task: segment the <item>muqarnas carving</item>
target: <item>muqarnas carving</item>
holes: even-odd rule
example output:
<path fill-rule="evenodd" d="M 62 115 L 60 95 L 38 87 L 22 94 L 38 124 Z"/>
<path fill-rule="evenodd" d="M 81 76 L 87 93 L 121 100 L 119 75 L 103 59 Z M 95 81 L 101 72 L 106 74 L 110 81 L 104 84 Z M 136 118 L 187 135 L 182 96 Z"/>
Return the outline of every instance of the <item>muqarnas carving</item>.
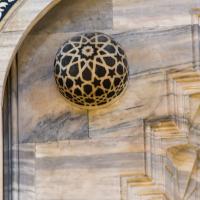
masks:
<path fill-rule="evenodd" d="M 58 51 L 56 55 L 54 66 L 55 79 L 60 92 L 67 100 L 75 104 L 88 109 L 97 107 L 98 106 L 102 106 L 113 101 L 117 97 L 122 94 L 126 87 L 128 82 L 128 67 L 127 58 L 124 51 L 119 44 L 106 34 L 100 33 L 86 33 L 74 37 L 64 43 Z"/>

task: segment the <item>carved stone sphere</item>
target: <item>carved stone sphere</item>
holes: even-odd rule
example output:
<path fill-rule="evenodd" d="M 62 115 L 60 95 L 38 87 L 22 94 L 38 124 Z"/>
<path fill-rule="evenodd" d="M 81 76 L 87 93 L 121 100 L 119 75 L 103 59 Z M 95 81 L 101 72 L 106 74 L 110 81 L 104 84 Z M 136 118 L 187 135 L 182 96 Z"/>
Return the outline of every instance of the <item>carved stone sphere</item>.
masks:
<path fill-rule="evenodd" d="M 126 55 L 120 45 L 109 36 L 104 33 L 87 33 L 76 36 L 65 42 L 57 52 L 54 65 L 55 79 L 60 93 L 70 102 L 85 108 L 89 109 L 104 105 L 111 102 L 125 90 L 128 80 L 128 65 Z"/>

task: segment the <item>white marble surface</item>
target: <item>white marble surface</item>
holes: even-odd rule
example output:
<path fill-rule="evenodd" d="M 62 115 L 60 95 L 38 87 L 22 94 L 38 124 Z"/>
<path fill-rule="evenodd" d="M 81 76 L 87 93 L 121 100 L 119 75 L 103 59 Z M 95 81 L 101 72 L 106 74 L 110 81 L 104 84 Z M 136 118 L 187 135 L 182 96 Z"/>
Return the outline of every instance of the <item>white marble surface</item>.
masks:
<path fill-rule="evenodd" d="M 188 142 L 179 125 L 183 125 L 181 119 L 172 118 L 172 123 L 176 123 L 180 138 L 172 137 L 173 131 L 166 124 L 160 127 L 165 132 L 153 133 L 153 137 L 146 135 L 147 121 L 155 119 L 159 122 L 174 114 L 170 112 L 169 99 L 170 94 L 176 95 L 176 90 L 169 90 L 168 79 L 168 70 L 172 68 L 179 69 L 193 64 L 191 21 L 190 10 L 200 2 L 191 0 L 175 1 L 124 1 L 120 0 L 84 1 L 64 1 L 44 18 L 32 31 L 25 41 L 18 54 L 18 70 L 19 108 L 19 140 L 21 152 L 19 171 L 21 175 L 20 184 L 20 200 L 30 199 L 39 200 L 84 200 L 88 199 L 99 200 L 118 200 L 122 199 L 123 188 L 121 184 L 123 177 L 139 173 L 144 174 L 151 171 L 154 184 L 159 183 L 163 188 L 165 177 L 163 173 L 167 148 L 176 145 Z M 123 46 L 128 57 L 131 75 L 128 88 L 123 97 L 109 107 L 94 111 L 84 111 L 72 107 L 61 97 L 56 88 L 53 76 L 53 63 L 55 54 L 59 46 L 67 39 L 78 32 L 92 31 L 100 31 L 110 34 Z M 27 17 L 27 9 L 34 17 L 34 11 L 31 6 L 20 13 L 26 13 L 23 20 L 14 19 L 10 20 L 15 26 L 5 26 L 4 32 L 20 31 L 25 28 Z M 135 191 L 130 188 L 130 200 L 134 197 Z M 196 113 L 198 105 L 192 108 L 192 113 Z M 146 160 L 150 157 L 150 170 Z M 180 93 L 180 101 L 186 93 Z M 174 101 L 172 105 L 180 106 L 172 97 Z M 172 200 L 176 200 L 176 196 L 170 196 Z M 146 144 L 147 139 L 152 145 Z M 152 120 L 150 126 L 155 126 Z M 23 154 L 27 156 L 24 162 Z M 8 44 L 3 42 L 3 47 Z M 164 193 L 160 198 L 165 198 Z M 158 163 L 162 168 L 157 167 Z"/>

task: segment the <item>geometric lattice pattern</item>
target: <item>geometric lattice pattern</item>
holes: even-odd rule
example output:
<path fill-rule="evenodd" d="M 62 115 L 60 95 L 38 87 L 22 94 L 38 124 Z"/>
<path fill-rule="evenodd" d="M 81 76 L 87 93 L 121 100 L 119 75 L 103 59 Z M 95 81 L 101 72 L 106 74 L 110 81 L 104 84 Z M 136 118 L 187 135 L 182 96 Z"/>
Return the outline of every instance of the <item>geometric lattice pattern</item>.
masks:
<path fill-rule="evenodd" d="M 123 92 L 127 85 L 128 79 L 128 65 L 126 56 L 123 50 L 118 43 L 114 41 L 111 37 L 105 34 L 101 33 L 86 33 L 72 38 L 62 45 L 62 46 L 58 51 L 56 55 L 54 66 L 55 78 L 57 84 L 60 92 L 66 99 L 73 103 L 77 104 L 82 107 L 88 108 L 92 108 L 103 105 L 110 102 L 118 96 Z"/>
<path fill-rule="evenodd" d="M 0 22 L 6 14 L 10 9 L 17 1 L 18 0 L 0 0 Z"/>

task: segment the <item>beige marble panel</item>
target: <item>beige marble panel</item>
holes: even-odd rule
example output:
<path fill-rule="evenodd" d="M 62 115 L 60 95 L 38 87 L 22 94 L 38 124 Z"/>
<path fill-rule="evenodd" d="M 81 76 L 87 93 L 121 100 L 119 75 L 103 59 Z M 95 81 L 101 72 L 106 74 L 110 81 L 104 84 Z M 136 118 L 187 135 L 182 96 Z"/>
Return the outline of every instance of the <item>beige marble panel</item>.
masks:
<path fill-rule="evenodd" d="M 34 29 L 33 33 L 37 34 L 39 30 L 43 32 L 52 33 L 59 32 L 63 33 L 64 32 L 68 33 L 69 32 L 81 32 L 96 31 L 101 30 L 112 29 L 113 25 L 113 15 L 112 0 L 83 0 L 85 1 L 79 0 L 69 0 L 67 1 L 63 1 L 45 16 L 37 25 Z"/>
<path fill-rule="evenodd" d="M 143 78 L 139 77 L 131 78 L 129 81 L 129 85 L 126 91 L 122 97 L 116 102 L 110 106 L 103 109 L 89 111 L 89 133 L 90 137 L 115 137 L 125 135 L 138 137 L 138 136 L 143 134 L 143 119 L 149 117 L 156 117 L 156 109 L 162 100 L 162 98 L 165 94 L 165 83 L 164 78 L 162 73 L 158 73 L 156 74 L 152 74 L 148 76 L 144 74 Z M 160 116 L 165 115 L 166 111 L 165 109 L 161 110 L 160 108 L 158 115 Z M 140 89 L 143 88 L 143 90 Z"/>
<path fill-rule="evenodd" d="M 15 31 L 13 32 L 0 32 L 0 47 L 3 47 L 16 46 L 22 33 L 22 31 Z"/>
<path fill-rule="evenodd" d="M 37 144 L 36 149 L 37 164 L 36 168 L 40 171 L 41 170 L 50 170 L 48 171 L 67 169 L 72 171 L 76 169 L 93 169 L 100 170 L 105 169 L 115 171 L 119 175 L 125 173 L 134 171 L 138 171 L 143 172 L 144 168 L 144 147 L 133 137 L 123 137 L 125 138 L 107 139 L 97 139 L 99 140 L 93 139 L 76 141 L 70 140 L 57 143 L 41 144 Z"/>
<path fill-rule="evenodd" d="M 100 200 L 104 199 L 109 200 L 113 199 L 120 200 L 120 176 L 132 172 L 137 172 L 144 173 L 144 150 L 141 144 L 138 144 L 134 137 L 122 137 L 124 138 L 108 139 L 93 139 L 77 141 L 72 140 L 46 144 L 36 144 L 36 189 L 37 199 L 43 199 L 47 200 L 54 199 L 73 200 L 71 199 L 82 200 L 86 200 L 91 199 Z"/>
<path fill-rule="evenodd" d="M 6 66 L 9 64 L 11 57 L 12 59 L 12 53 L 14 49 L 14 46 L 2 46 L 1 49 L 1 54 L 2 56 L 0 61 L 2 64 L 0 68 L 0 70 L 3 74 L 4 72 L 4 76 L 2 76 L 0 82 L 1 86 L 2 86 L 4 82 L 2 81 L 4 81 L 4 77 L 6 73 L 5 68 L 6 70 Z"/>
<path fill-rule="evenodd" d="M 45 35 L 31 36 L 29 37 L 19 53 L 19 70 L 18 74 L 19 84 L 19 122 L 20 142 L 42 142 L 60 140 L 72 138 L 77 139 L 88 137 L 87 111 L 74 108 L 69 104 L 66 101 L 60 94 L 57 89 L 54 78 L 53 70 L 54 56 L 57 48 L 63 43 L 65 38 L 63 34 L 54 35 Z"/>
<path fill-rule="evenodd" d="M 155 27 L 151 29 L 132 29 L 128 31 L 121 31 L 117 32 L 114 28 L 113 36 L 122 46 L 126 52 L 130 69 L 130 74 L 138 74 L 145 71 L 150 72 L 154 69 L 162 69 L 172 67 L 178 67 L 184 64 L 191 64 L 193 61 L 192 38 L 191 25 L 186 26 L 164 27 Z"/>
<path fill-rule="evenodd" d="M 86 200 L 90 199 L 97 200 L 120 200 L 120 181 L 119 177 L 114 174 L 110 171 L 101 171 L 82 169 L 76 170 L 70 170 L 48 171 L 44 170 L 42 171 L 38 171 L 36 177 L 37 186 L 36 187 L 37 199 L 50 200 L 54 199 L 65 200 Z"/>
<path fill-rule="evenodd" d="M 18 173 L 19 177 L 18 189 L 17 189 L 19 200 L 34 200 L 35 198 L 35 145 L 33 144 L 20 144 L 19 147 L 19 153 L 18 151 L 19 157 L 19 161 L 18 166 L 19 164 L 19 169 Z"/>
<path fill-rule="evenodd" d="M 120 176 L 133 172 L 144 173 L 144 118 L 158 118 L 164 115 L 168 114 L 166 98 L 167 98 L 164 69 L 174 66 L 178 68 L 184 64 L 191 64 L 193 60 L 190 18 L 189 10 L 194 6 L 200 5 L 198 1 L 185 0 L 169 1 L 126 1 L 113 0 L 113 6 L 114 12 L 113 16 L 111 1 L 94 1 L 88 0 L 84 1 L 61 1 L 64 8 L 61 12 L 62 5 L 45 18 L 49 23 L 40 23 L 28 39 L 19 54 L 19 103 L 19 120 L 20 142 L 45 143 L 36 145 L 37 153 L 36 167 L 33 160 L 34 144 L 29 144 L 32 148 L 23 148 L 24 144 L 20 144 L 23 151 L 31 150 L 24 161 L 22 157 L 20 169 L 22 173 L 21 179 L 23 195 L 22 199 L 34 199 L 34 189 L 36 189 L 37 199 L 53 199 L 82 200 L 86 199 L 105 200 L 120 200 Z M 128 89 L 122 98 L 111 106 L 101 110 L 89 112 L 89 120 L 86 112 L 70 107 L 57 92 L 53 78 L 53 62 L 56 50 L 63 42 L 77 31 L 87 31 L 89 30 L 100 30 L 110 34 L 121 43 L 127 53 L 130 66 L 131 77 Z M 12 26 L 5 25 L 4 33 L 27 28 L 29 21 L 34 19 L 40 6 L 46 5 L 51 1 L 31 1 L 27 0 L 19 13 L 16 12 L 16 17 L 9 20 Z M 151 137 L 153 146 L 152 167 L 157 178 L 160 174 L 159 168 L 154 167 L 164 160 L 166 146 L 177 145 L 177 139 L 161 140 Z M 2 51 L 5 58 L 2 62 L 6 67 L 13 49 Z M 179 185 L 183 184 L 185 189 L 188 175 L 181 172 L 179 176 L 184 178 L 179 180 Z M 112 28 L 112 16 L 115 30 L 107 30 Z M 4 67 L 2 67 L 2 76 L 5 76 Z M 2 42 L 3 48 L 7 48 L 7 44 Z M 25 17 L 19 21 L 20 15 Z M 180 142 L 187 142 L 185 138 Z M 30 11 L 30 19 L 27 18 Z M 145 70 L 146 74 L 140 74 Z M 158 70 L 161 73 L 153 73 Z M 60 19 L 61 15 L 66 18 Z M 12 39 L 8 44 L 12 44 Z M 59 140 L 67 140 L 62 142 Z M 57 141 L 52 143 L 49 141 Z"/>
<path fill-rule="evenodd" d="M 110 0 L 96 1 L 87 0 L 87 1 L 83 3 L 79 0 L 71 2 L 71 0 L 69 2 L 64 1 L 47 15 L 41 21 L 34 29 L 31 33 L 37 35 L 41 33 L 65 33 L 65 41 L 73 34 L 71 33 L 77 34 L 81 32 L 95 31 L 99 31 L 110 34 L 121 44 L 127 54 L 130 67 L 130 73 L 132 74 L 139 73 L 143 71 L 149 71 L 152 69 L 157 69 L 180 65 L 186 63 L 192 63 L 193 59 L 192 50 L 192 44 L 191 23 L 180 26 L 155 27 L 151 28 L 137 29 L 137 27 L 133 27 L 130 29 L 120 29 L 112 26 L 112 5 Z M 139 2 L 129 2 L 119 1 L 122 3 L 133 5 L 137 4 Z M 130 12 L 133 14 L 136 8 L 133 6 L 129 6 Z M 127 12 L 121 4 L 118 8 L 122 11 Z M 170 4 L 172 2 L 168 2 L 166 5 Z M 161 5 L 161 1 L 157 4 Z M 187 4 L 184 1 L 183 5 Z M 114 19 L 116 18 L 115 14 L 113 18 Z M 187 3 L 190 4 L 191 0 Z M 71 18 L 75 15 L 73 19 Z M 114 1 L 113 5 L 115 5 Z M 127 22 L 125 26 L 127 26 Z"/>
<path fill-rule="evenodd" d="M 192 8 L 200 6 L 200 2 L 197 0 L 178 0 L 174 1 L 170 0 L 147 0 L 149 1 L 141 0 L 113 0 L 113 8 L 114 28 L 117 29 L 124 30 L 148 27 L 172 26 L 191 24 L 191 16 L 190 12 Z"/>
<path fill-rule="evenodd" d="M 36 156 L 37 158 L 50 157 L 71 156 L 88 156 L 105 154 L 109 154 L 135 152 L 144 152 L 144 146 L 139 143 L 138 142 L 134 137 L 118 137 L 116 138 L 99 138 L 95 139 L 79 140 L 73 140 L 54 142 L 53 143 L 39 144 L 36 145 L 37 154 Z"/>
<path fill-rule="evenodd" d="M 32 35 L 28 37 L 19 54 L 19 88 L 21 97 L 20 102 L 21 115 L 20 125 L 24 139 L 20 141 L 48 141 L 48 136 L 51 140 L 55 140 L 54 134 L 53 132 L 46 136 L 44 132 L 48 132 L 48 122 L 51 128 L 56 121 L 56 112 L 64 117 L 58 118 L 62 123 L 65 119 L 67 110 L 74 110 L 71 105 L 67 104 L 57 91 L 53 77 L 53 66 L 55 51 L 65 40 L 76 33 L 65 34 L 63 33 L 47 34 Z M 156 74 L 152 74 L 147 79 L 147 75 L 142 76 L 143 79 L 135 77 L 130 79 L 129 86 L 124 96 L 117 102 L 108 108 L 95 112 L 90 113 L 90 137 L 100 137 L 106 134 L 107 136 L 118 135 L 131 135 L 135 132 L 141 133 L 143 129 L 143 123 L 142 119 L 150 114 L 161 115 L 167 114 L 164 106 L 160 106 L 157 113 L 155 109 L 162 101 L 165 89 L 164 81 L 164 74 L 160 73 Z M 65 133 L 61 130 L 61 135 L 57 138 L 69 138 L 71 134 L 65 137 Z M 107 120 L 97 113 L 105 113 L 103 117 L 107 116 Z M 145 92 L 141 91 L 141 87 L 149 89 Z M 75 122 L 71 129 L 75 130 Z M 26 113 L 26 117 L 23 119 L 23 113 Z M 44 120 L 44 125 L 39 121 Z M 93 128 L 93 120 L 96 125 Z M 41 102 L 41 95 L 44 99 Z M 51 115 L 49 120 L 47 115 Z M 59 106 L 60 111 L 56 110 Z M 84 113 L 84 111 L 77 111 L 79 112 Z M 40 95 L 33 95 L 39 93 Z M 138 117 L 141 114 L 138 120 Z"/>
<path fill-rule="evenodd" d="M 188 198 L 193 200 L 194 199 L 198 199 L 199 188 L 197 185 L 199 181 L 199 177 L 197 176 L 198 172 L 198 165 L 199 161 L 198 156 L 198 152 L 197 147 L 196 147 L 192 145 L 178 145 L 167 150 L 166 167 L 166 176 L 167 174 L 166 185 L 166 191 L 170 197 L 170 198 L 175 199 L 186 199 Z M 168 181 L 170 181 L 173 186 L 173 189 L 167 182 Z"/>

